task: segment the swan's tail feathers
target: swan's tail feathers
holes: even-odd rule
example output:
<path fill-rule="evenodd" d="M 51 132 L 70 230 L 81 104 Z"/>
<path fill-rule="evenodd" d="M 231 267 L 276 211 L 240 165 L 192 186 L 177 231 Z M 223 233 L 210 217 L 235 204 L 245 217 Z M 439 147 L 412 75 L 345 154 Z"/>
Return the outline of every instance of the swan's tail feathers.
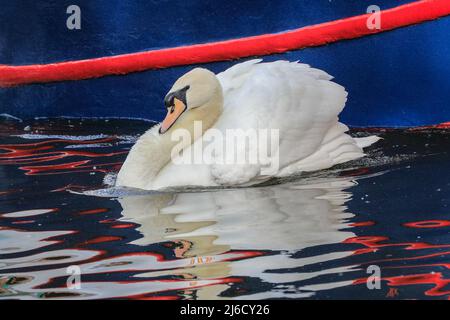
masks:
<path fill-rule="evenodd" d="M 329 130 L 318 150 L 307 157 L 284 168 L 279 172 L 278 176 L 286 176 L 300 172 L 309 172 L 329 168 L 335 165 L 354 160 L 364 157 L 365 155 L 363 148 L 368 147 L 380 139 L 378 136 L 372 136 L 361 138 L 353 138 L 345 132 L 348 132 L 348 127 L 338 122 L 338 123 Z"/>
<path fill-rule="evenodd" d="M 363 149 L 380 140 L 380 137 L 375 136 L 371 136 L 359 138 L 353 138 L 347 134 L 348 130 L 349 130 L 347 126 L 339 122 L 329 130 L 318 152 L 323 152 L 326 158 L 330 160 L 331 166 L 360 158 L 365 156 Z"/>
<path fill-rule="evenodd" d="M 379 137 L 374 135 L 372 136 L 365 137 L 359 138 L 354 138 L 354 139 L 356 143 L 360 148 L 364 148 L 368 147 L 381 139 L 383 139 Z"/>

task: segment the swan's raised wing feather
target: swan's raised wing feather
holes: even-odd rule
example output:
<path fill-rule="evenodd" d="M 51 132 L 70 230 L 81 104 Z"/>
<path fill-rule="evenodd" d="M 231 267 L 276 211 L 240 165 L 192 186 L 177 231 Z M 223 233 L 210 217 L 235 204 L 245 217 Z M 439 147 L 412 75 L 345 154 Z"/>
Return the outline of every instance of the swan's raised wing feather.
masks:
<path fill-rule="evenodd" d="M 219 74 L 218 78 L 224 90 L 224 112 L 214 127 L 224 132 L 228 129 L 279 130 L 279 147 L 273 156 L 278 155 L 280 169 L 275 175 L 296 171 L 308 170 L 312 164 L 307 160 L 316 161 L 321 156 L 321 168 L 330 167 L 334 164 L 364 156 L 362 150 L 352 138 L 344 133 L 348 128 L 338 122 L 338 115 L 344 107 L 348 95 L 343 87 L 331 81 L 332 77 L 325 72 L 297 62 L 280 61 L 260 64 L 260 60 L 252 60 L 237 65 Z M 230 164 L 226 165 L 214 164 L 211 171 L 216 181 L 221 184 L 235 184 L 244 183 L 261 178 L 261 164 Z M 237 151 L 248 155 L 256 145 L 246 145 Z"/>

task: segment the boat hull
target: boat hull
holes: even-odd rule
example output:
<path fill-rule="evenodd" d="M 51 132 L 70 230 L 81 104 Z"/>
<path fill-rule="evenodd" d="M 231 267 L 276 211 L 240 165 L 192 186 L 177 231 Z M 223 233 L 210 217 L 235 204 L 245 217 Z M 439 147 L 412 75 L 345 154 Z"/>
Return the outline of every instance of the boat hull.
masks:
<path fill-rule="evenodd" d="M 68 30 L 65 26 L 65 7 L 54 0 L 26 7 L 19 4 L 6 4 L 0 13 L 0 21 L 10 23 L 10 27 L 0 31 L 0 64 L 8 65 L 45 64 L 63 61 L 95 58 L 163 48 L 241 38 L 255 35 L 275 33 L 366 13 L 367 6 L 359 1 L 303 1 L 270 2 L 263 6 L 258 2 L 229 1 L 225 3 L 203 1 L 155 3 L 140 1 L 125 4 L 121 1 L 95 2 L 79 1 L 82 14 L 82 30 Z M 261 56 L 266 61 L 283 60 L 298 60 L 324 70 L 335 77 L 335 81 L 345 86 L 349 94 L 347 105 L 340 118 L 343 122 L 352 126 L 406 127 L 437 124 L 450 120 L 450 45 L 447 38 L 450 28 L 450 17 L 443 18 L 356 39 L 339 41 L 326 45 Z M 165 113 L 162 100 L 174 81 L 185 72 L 199 65 L 218 73 L 237 63 L 252 58 L 246 57 L 236 60 L 187 65 L 84 80 L 33 84 L 0 88 L 0 112 L 21 118 L 66 116 L 77 117 L 123 117 L 161 120 Z M 380 5 L 382 10 L 414 1 L 392 1 Z"/>

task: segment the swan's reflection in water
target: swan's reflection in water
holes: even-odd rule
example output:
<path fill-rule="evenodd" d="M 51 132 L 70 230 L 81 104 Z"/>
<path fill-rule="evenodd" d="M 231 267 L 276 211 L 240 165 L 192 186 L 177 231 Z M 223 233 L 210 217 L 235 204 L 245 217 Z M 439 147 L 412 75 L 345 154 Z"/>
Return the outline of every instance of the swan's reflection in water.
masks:
<path fill-rule="evenodd" d="M 62 213 L 51 213 L 56 221 L 61 221 L 61 231 L 16 229 L 5 227 L 0 234 L 0 299 L 50 299 L 135 298 L 208 299 L 233 298 L 271 298 L 284 297 L 297 298 L 313 296 L 315 291 L 349 285 L 352 281 L 341 281 L 341 276 L 353 268 L 340 264 L 326 263 L 352 255 L 352 250 L 335 250 L 302 252 L 310 247 L 340 243 L 355 235 L 348 229 L 353 214 L 347 212 L 346 203 L 352 198 L 348 188 L 356 184 L 349 178 L 321 179 L 256 188 L 227 189 L 202 192 L 185 192 L 130 195 L 115 199 L 89 197 L 90 201 L 111 206 L 119 204 L 121 218 L 116 223 L 133 228 L 111 236 L 109 229 L 88 230 L 92 233 L 85 236 L 79 224 L 69 222 Z M 86 238 L 95 235 L 97 239 L 116 239 L 129 237 L 130 232 L 137 233 L 133 241 L 126 240 L 117 250 L 94 245 L 87 246 Z M 77 265 L 81 273 L 81 289 L 67 289 L 66 282 L 69 276 L 67 266 Z M 73 245 L 70 237 L 78 233 L 83 241 Z M 314 280 L 327 274 L 334 280 L 323 282 Z M 72 195 L 76 201 L 88 200 L 82 195 Z M 92 219 L 90 215 L 82 215 L 81 221 Z M 316 266 L 308 271 L 303 268 L 312 265 Z M 314 284 L 302 285 L 311 279 Z M 4 214 L 4 219 L 16 219 Z M 99 227 L 103 222 L 98 218 Z"/>
<path fill-rule="evenodd" d="M 324 285 L 310 286 L 304 290 L 287 284 L 312 278 L 326 274 L 341 274 L 351 269 L 346 267 L 323 269 L 313 272 L 300 272 L 294 271 L 306 265 L 342 258 L 351 255 L 351 251 L 325 253 L 301 258 L 293 257 L 296 253 L 307 247 L 338 243 L 355 235 L 351 232 L 344 230 L 353 214 L 346 211 L 346 202 L 351 198 L 351 194 L 347 189 L 356 183 L 347 178 L 338 178 L 331 180 L 318 180 L 300 183 L 292 183 L 260 188 L 247 188 L 195 193 L 170 193 L 124 197 L 119 200 L 122 207 L 123 220 L 136 223 L 140 225 L 137 229 L 143 236 L 133 243 L 141 246 L 168 241 L 177 242 L 178 248 L 174 251 L 178 258 L 190 258 L 194 266 L 169 271 L 174 275 L 204 280 L 219 279 L 230 277 L 251 277 L 270 284 L 275 288 L 267 292 L 239 296 L 243 298 L 304 297 L 312 295 L 314 290 L 327 289 L 350 284 L 351 281 L 338 281 Z M 197 292 L 197 297 L 201 299 L 217 298 L 228 286 L 223 284 L 201 288 Z M 216 261 L 212 257 L 218 257 L 229 252 L 241 252 L 252 258 Z M 167 274 L 168 270 L 140 274 L 140 276 L 151 277 Z"/>

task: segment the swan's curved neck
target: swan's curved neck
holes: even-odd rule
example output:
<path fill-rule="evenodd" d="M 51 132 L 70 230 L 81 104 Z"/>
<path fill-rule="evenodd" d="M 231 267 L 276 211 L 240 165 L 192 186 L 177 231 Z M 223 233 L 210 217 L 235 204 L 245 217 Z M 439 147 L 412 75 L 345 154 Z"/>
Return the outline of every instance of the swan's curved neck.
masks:
<path fill-rule="evenodd" d="M 212 127 L 222 113 L 223 107 L 223 101 L 222 88 L 219 86 L 216 91 L 208 102 L 201 106 L 193 109 L 187 110 L 168 131 L 163 134 L 159 134 L 159 126 L 155 126 L 142 135 L 131 150 L 118 175 L 117 180 L 117 185 L 124 185 L 139 188 L 148 188 L 148 185 L 171 160 L 171 155 L 172 151 L 175 146 L 182 150 L 191 145 L 194 141 L 202 136 L 205 131 Z M 183 129 L 189 131 L 191 139 L 187 141 L 180 147 L 180 141 L 172 138 L 172 134 L 178 129 Z M 202 125 L 201 133 L 194 129 L 194 122 L 201 121 Z"/>

